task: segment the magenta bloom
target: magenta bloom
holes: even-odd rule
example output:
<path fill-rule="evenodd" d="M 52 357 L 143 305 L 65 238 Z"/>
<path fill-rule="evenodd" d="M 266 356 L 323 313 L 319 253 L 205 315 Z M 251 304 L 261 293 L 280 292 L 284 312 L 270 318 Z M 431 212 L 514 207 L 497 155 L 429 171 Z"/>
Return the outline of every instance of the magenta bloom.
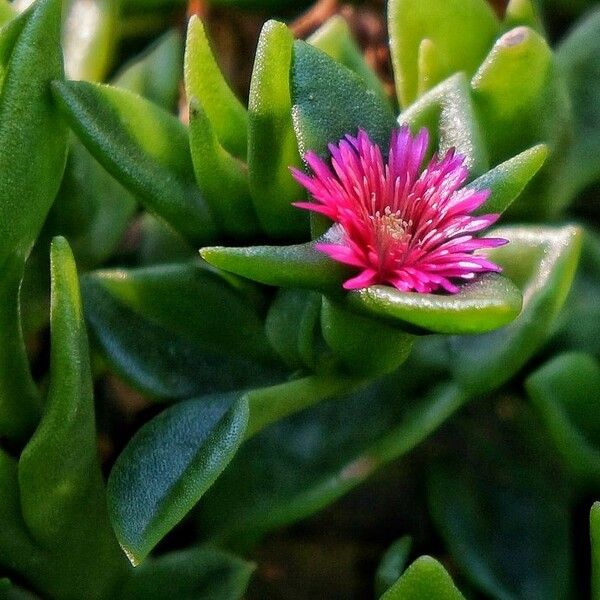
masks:
<path fill-rule="evenodd" d="M 317 248 L 335 260 L 360 269 L 360 273 L 343 284 L 345 289 L 359 289 L 375 284 L 389 284 L 403 291 L 432 292 L 440 288 L 452 293 L 460 291 L 455 280 L 471 280 L 479 273 L 491 271 L 500 272 L 500 267 L 474 252 L 480 249 L 500 246 L 508 241 L 497 238 L 479 238 L 473 235 L 494 224 L 499 214 L 471 215 L 489 198 L 490 190 L 475 191 L 462 187 L 468 176 L 464 158 L 450 149 L 441 160 L 436 154 L 422 171 L 421 167 L 428 145 L 428 131 L 422 128 L 414 138 L 406 125 L 393 132 L 386 162 L 378 145 L 374 144 L 365 131 L 360 129 L 357 137 L 348 135 L 337 144 L 330 144 L 331 168 L 313 152 L 308 152 L 304 158 L 315 175 L 311 176 L 292 168 L 294 178 L 308 190 L 317 202 L 299 202 L 294 205 L 325 215 L 340 226 L 340 244 L 318 244 Z"/>

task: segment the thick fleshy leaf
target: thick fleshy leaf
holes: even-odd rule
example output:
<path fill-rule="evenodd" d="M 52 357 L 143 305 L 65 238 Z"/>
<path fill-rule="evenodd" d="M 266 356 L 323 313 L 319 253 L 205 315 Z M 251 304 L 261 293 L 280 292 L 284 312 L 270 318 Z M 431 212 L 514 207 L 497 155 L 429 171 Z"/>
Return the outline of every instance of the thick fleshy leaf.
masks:
<path fill-rule="evenodd" d="M 323 291 L 340 291 L 342 283 L 349 273 L 349 269 L 343 265 L 332 260 L 326 255 L 315 248 L 315 242 L 288 246 L 256 246 L 243 248 L 223 247 L 207 247 L 200 251 L 202 258 L 215 267 L 267 285 L 295 288 L 304 288 Z M 336 239 L 335 232 L 332 229 L 316 242 L 332 242 Z"/>
<path fill-rule="evenodd" d="M 212 218 L 195 184 L 187 132 L 178 119 L 144 98 L 122 89 L 83 82 L 68 82 L 53 84 L 55 97 L 69 124 L 93 156 L 116 178 L 142 201 L 148 209 L 163 218 L 192 243 L 199 245 L 216 235 Z"/>
<path fill-rule="evenodd" d="M 65 20 L 63 38 L 63 48 L 65 56 L 65 68 L 68 79 L 102 81 L 112 65 L 113 55 L 118 39 L 118 31 L 120 7 L 120 0 L 70 0 L 67 5 L 67 12 Z"/>
<path fill-rule="evenodd" d="M 412 540 L 411 536 L 403 536 L 391 545 L 386 551 L 380 562 L 375 575 L 375 596 L 379 597 L 387 591 L 400 577 L 404 571 L 408 562 L 408 557 L 411 550 Z"/>
<path fill-rule="evenodd" d="M 132 575 L 125 583 L 119 595 L 120 600 L 167 600 L 174 598 L 181 600 L 238 600 L 243 596 L 255 566 L 222 550 L 209 547 L 199 547 L 169 553 L 156 558 L 150 558 L 134 570 Z"/>
<path fill-rule="evenodd" d="M 455 338 L 452 342 L 455 375 L 462 384 L 474 392 L 481 394 L 500 385 L 509 379 L 528 361 L 551 335 L 558 314 L 567 296 L 577 267 L 581 243 L 581 231 L 575 226 L 553 227 L 523 227 L 495 228 L 492 235 L 510 240 L 507 245 L 489 252 L 490 258 L 504 268 L 504 272 L 520 287 L 524 299 L 522 312 L 512 323 L 497 331 L 477 336 Z"/>
<path fill-rule="evenodd" d="M 544 33 L 544 29 L 539 12 L 534 0 L 509 0 L 504 14 L 504 18 L 502 24 L 504 28 L 511 29 L 520 25 L 526 26 L 542 34 Z"/>
<path fill-rule="evenodd" d="M 323 52 L 302 41 L 296 41 L 294 45 L 291 76 L 292 88 L 292 114 L 299 150 L 302 156 L 308 149 L 326 156 L 328 152 L 326 144 L 338 141 L 347 134 L 355 134 L 359 128 L 366 130 L 373 141 L 384 147 L 388 146 L 391 133 L 395 125 L 394 118 L 389 105 L 374 93 L 361 78 L 345 67 L 336 62 Z"/>
<path fill-rule="evenodd" d="M 600 236 L 589 229 L 584 229 L 583 234 L 583 240 L 581 258 L 575 277 L 569 299 L 568 310 L 562 311 L 559 319 L 560 323 L 556 335 L 553 340 L 561 349 L 573 349 L 587 352 L 600 358 L 600 304 L 598 300 L 600 296 Z"/>
<path fill-rule="evenodd" d="M 524 146 L 543 140 L 549 140 L 543 131 L 557 124 L 545 126 L 547 115 L 541 109 L 548 110 L 546 97 L 553 74 L 553 59 L 552 52 L 544 38 L 538 33 L 527 27 L 518 27 L 502 35 L 496 43 L 473 77 L 471 83 L 475 100 L 492 157 L 496 160 L 503 160 Z"/>
<path fill-rule="evenodd" d="M 102 271 L 84 277 L 82 283 L 86 318 L 110 365 L 137 388 L 159 399 L 188 398 L 195 394 L 242 388 L 273 381 L 282 377 L 276 358 L 267 340 L 260 317 L 239 281 L 226 279 L 208 268 L 194 263 L 184 263 L 129 270 Z M 240 346 L 240 335 L 245 342 Z"/>
<path fill-rule="evenodd" d="M 489 162 L 488 152 L 484 140 L 483 132 L 478 122 L 471 96 L 471 90 L 464 73 L 458 73 L 439 84 L 402 112 L 398 118 L 399 124 L 408 123 L 414 131 L 426 126 L 431 135 L 430 152 L 439 149 L 439 153 L 445 153 L 448 149 L 453 148 L 466 158 L 466 164 L 472 177 L 483 174 L 488 170 Z"/>
<path fill-rule="evenodd" d="M 282 23 L 269 20 L 263 27 L 259 41 L 253 70 L 249 96 L 248 161 L 250 188 L 257 216 L 264 230 L 273 237 L 297 236 L 308 233 L 308 219 L 306 214 L 290 204 L 304 197 L 302 190 L 292 177 L 289 168 L 293 166 L 299 167 L 301 163 L 291 118 L 290 74 L 293 40 L 292 32 Z"/>
<path fill-rule="evenodd" d="M 520 312 L 522 304 L 522 296 L 518 289 L 508 278 L 498 274 L 483 274 L 472 282 L 465 283 L 457 294 L 452 295 L 432 294 L 417 294 L 409 292 L 402 292 L 392 287 L 378 285 L 351 292 L 347 296 L 347 302 L 350 307 L 367 315 L 380 318 L 388 322 L 414 329 L 440 333 L 473 334 L 496 329 L 514 320 Z"/>
<path fill-rule="evenodd" d="M 487 596 L 498 598 L 517 598 L 525 600 L 544 598 L 566 599 L 571 597 L 571 552 L 568 511 L 569 491 L 537 422 L 524 408 L 513 401 L 510 406 L 513 410 L 512 420 L 498 421 L 488 409 L 447 432 L 454 445 L 436 458 L 429 474 L 428 488 L 430 511 L 455 563 L 459 564 L 463 573 Z"/>
<path fill-rule="evenodd" d="M 557 50 L 557 61 L 566 81 L 573 107 L 575 122 L 575 131 L 574 144 L 569 155 L 565 175 L 561 182 L 567 188 L 564 192 L 565 201 L 569 200 L 581 189 L 600 178 L 600 167 L 597 157 L 600 152 L 600 79 L 598 75 L 600 71 L 600 9 L 596 8 L 589 13 L 560 44 Z"/>
<path fill-rule="evenodd" d="M 600 405 L 600 364 L 590 355 L 574 352 L 559 355 L 535 371 L 526 381 L 526 388 L 536 407 L 556 448 L 572 471 L 584 481 L 594 483 L 600 481 L 600 419 L 598 418 Z"/>
<path fill-rule="evenodd" d="M 437 69 L 438 79 L 433 84 L 458 71 L 463 71 L 470 75 L 474 72 L 490 47 L 499 30 L 499 24 L 489 4 L 483 0 L 433 0 L 429 2 L 422 2 L 418 0 L 390 0 L 388 7 L 388 26 L 398 98 L 403 106 L 407 106 L 417 98 L 419 51 L 423 40 L 429 40 L 436 46 L 436 55 L 441 63 Z"/>
<path fill-rule="evenodd" d="M 51 250 L 52 287 L 50 384 L 41 423 L 23 451 L 19 463 L 19 479 L 23 514 L 29 529 L 36 539 L 44 545 L 51 546 L 73 526 L 73 519 L 82 503 L 82 498 L 92 486 L 99 487 L 101 478 L 97 456 L 92 385 L 87 340 L 75 264 L 69 246 L 64 238 L 55 238 Z M 78 452 L 72 452 L 71 447 L 76 447 Z"/>
<path fill-rule="evenodd" d="M 310 44 L 326 53 L 339 63 L 350 69 L 365 81 L 369 87 L 385 102 L 389 101 L 379 77 L 366 63 L 358 46 L 353 37 L 347 22 L 341 15 L 335 15 L 329 19 L 307 39 Z"/>
<path fill-rule="evenodd" d="M 39 581 L 40 573 L 39 565 L 44 565 L 43 552 L 31 537 L 22 516 L 19 497 L 18 467 L 17 462 L 0 448 L 0 519 L 2 523 L 0 530 L 0 566 L 14 572 L 14 567 L 18 565 L 18 572 L 28 574 Z M 4 591 L 0 585 L 0 598 Z"/>
<path fill-rule="evenodd" d="M 39 2 L 24 23 L 20 21 L 21 30 L 11 52 L 0 97 L 0 172 L 4 175 L 0 180 L 0 261 L 5 260 L 8 253 L 25 258 L 38 234 L 59 186 L 65 162 L 67 133 L 49 97 L 49 82 L 63 76 L 59 36 L 60 26 L 60 3 L 53 0 Z M 28 106 L 27 118 L 23 119 L 21 113 L 23 106 Z M 20 210 L 24 198 L 28 199 L 27 210 Z M 39 131 L 46 132 L 40 139 Z M 29 175 L 35 171 L 35 178 Z"/>
<path fill-rule="evenodd" d="M 381 596 L 381 600 L 422 600 L 429 598 L 440 600 L 464 600 L 464 596 L 460 592 L 443 566 L 436 560 L 429 556 L 422 556 L 413 562 L 395 584 Z"/>
<path fill-rule="evenodd" d="M 428 436 L 462 405 L 464 398 L 459 389 L 451 385 L 438 387 L 420 396 L 432 381 L 442 376 L 433 365 L 424 372 L 409 359 L 393 377 L 349 395 L 341 395 L 292 417 L 275 423 L 247 442 L 204 499 L 200 507 L 199 520 L 203 529 L 216 539 L 237 539 L 244 534 L 253 538 L 273 528 L 299 520 L 323 508 L 362 482 L 380 466 L 408 452 Z"/>
<path fill-rule="evenodd" d="M 245 158 L 247 149 L 247 111 L 235 96 L 223 78 L 211 49 L 202 20 L 193 15 L 188 25 L 185 55 L 185 85 L 188 98 L 196 97 L 204 108 L 220 142 L 227 151 L 239 158 Z"/>
<path fill-rule="evenodd" d="M 113 79 L 113 84 L 139 94 L 168 110 L 173 110 L 176 106 L 179 95 L 179 89 L 183 56 L 183 45 L 181 36 L 177 30 L 171 30 L 162 36 L 140 56 L 125 64 Z"/>
<path fill-rule="evenodd" d="M 347 370 L 352 373 L 360 373 L 372 376 L 385 374 L 393 371 L 407 359 L 415 338 L 401 329 L 351 312 L 342 304 L 324 297 L 321 312 L 321 331 L 325 341 L 343 370 Z"/>
<path fill-rule="evenodd" d="M 3 274 L 0 289 L 3 310 L 0 317 L 0 336 L 4 341 L 0 348 L 0 434 L 12 438 L 22 438 L 32 430 L 38 417 L 39 401 L 30 373 L 21 333 L 18 303 L 18 290 L 25 259 L 38 235 L 59 187 L 65 164 L 67 132 L 53 105 L 49 92 L 50 81 L 63 77 L 62 56 L 60 45 L 60 1 L 42 0 L 30 12 L 14 21 L 15 26 L 8 25 L 0 36 L 0 42 L 5 41 L 6 57 L 10 56 L 5 70 L 0 102 L 0 265 Z M 28 116 L 23 116 L 24 106 Z"/>
<path fill-rule="evenodd" d="M 64 177 L 55 202 L 52 207 L 46 225 L 46 231 L 67 237 L 72 247 L 80 268 L 87 269 L 92 268 L 110 258 L 121 241 L 136 209 L 137 204 L 133 196 L 110 175 L 103 168 L 89 153 L 81 143 L 75 140 L 71 145 Z"/>
<path fill-rule="evenodd" d="M 219 228 L 227 234 L 236 239 L 256 236 L 258 232 L 258 223 L 250 197 L 247 171 L 244 165 L 221 146 L 203 107 L 195 98 L 190 98 L 190 145 L 197 183 Z"/>
<path fill-rule="evenodd" d="M 162 538 L 183 518 L 212 484 L 232 458 L 244 437 L 248 420 L 248 401 L 238 393 L 232 393 L 198 398 L 182 402 L 164 411 L 140 429 L 116 461 L 109 478 L 108 489 L 108 502 L 110 515 L 117 538 L 132 563 L 139 564 Z"/>
<path fill-rule="evenodd" d="M 502 163 L 481 176 L 466 187 L 478 190 L 489 189 L 491 193 L 489 199 L 474 214 L 497 213 L 503 213 L 519 195 L 530 181 L 543 165 L 548 155 L 548 147 L 543 144 L 539 144 Z"/>
<path fill-rule="evenodd" d="M 43 549 L 43 561 L 36 550 L 29 559 L 16 559 L 15 563 L 37 589 L 46 592 L 48 597 L 73 597 L 100 598 L 109 596 L 127 567 L 108 520 L 104 487 L 97 452 L 91 377 L 86 334 L 81 307 L 76 270 L 72 255 L 65 238 L 54 238 L 51 251 L 52 288 L 50 378 L 45 408 L 39 426 L 21 454 L 18 466 L 18 480 L 20 515 L 14 526 L 23 521 L 29 539 L 34 540 L 36 549 Z"/>
<path fill-rule="evenodd" d="M 318 350 L 316 346 L 319 340 L 318 334 L 322 300 L 320 294 L 306 290 L 281 288 L 277 293 L 269 308 L 265 323 L 266 333 L 271 344 L 288 366 L 295 369 L 304 368 L 314 369 L 317 361 Z"/>
<path fill-rule="evenodd" d="M 12 5 L 8 0 L 3 0 L 0 4 L 0 25 L 3 25 L 8 22 L 15 18 L 16 15 L 15 10 Z"/>

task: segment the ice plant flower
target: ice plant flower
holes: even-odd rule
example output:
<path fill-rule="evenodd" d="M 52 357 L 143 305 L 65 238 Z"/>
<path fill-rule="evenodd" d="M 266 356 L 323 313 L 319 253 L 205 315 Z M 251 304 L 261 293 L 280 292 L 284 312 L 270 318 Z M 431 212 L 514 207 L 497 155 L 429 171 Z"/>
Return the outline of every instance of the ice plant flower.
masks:
<path fill-rule="evenodd" d="M 319 243 L 317 248 L 337 261 L 360 269 L 360 273 L 345 282 L 343 287 L 350 290 L 367 287 L 374 284 L 389 284 L 400 290 L 427 293 L 442 289 L 453 294 L 460 291 L 456 281 L 473 279 L 478 273 L 502 270 L 476 251 L 505 244 L 507 240 L 496 238 L 480 238 L 475 235 L 497 221 L 499 214 L 471 215 L 489 198 L 490 190 L 475 190 L 463 187 L 468 175 L 465 158 L 450 148 L 441 159 L 435 154 L 425 168 L 421 168 L 428 147 L 429 133 L 424 127 L 414 138 L 406 125 L 393 132 L 386 162 L 379 146 L 373 143 L 365 131 L 360 129 L 357 136 L 348 135 L 336 144 L 329 144 L 331 167 L 314 152 L 307 152 L 304 159 L 313 172 L 312 176 L 292 168 L 292 175 L 312 196 L 316 202 L 297 202 L 295 206 L 325 215 L 339 225 L 340 243 Z"/>

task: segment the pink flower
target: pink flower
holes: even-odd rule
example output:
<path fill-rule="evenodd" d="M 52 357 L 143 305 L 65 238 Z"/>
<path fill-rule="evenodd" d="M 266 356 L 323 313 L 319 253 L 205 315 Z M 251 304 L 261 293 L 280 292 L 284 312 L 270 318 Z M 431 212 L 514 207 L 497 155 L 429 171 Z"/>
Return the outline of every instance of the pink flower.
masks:
<path fill-rule="evenodd" d="M 479 273 L 491 271 L 500 272 L 500 267 L 474 252 L 506 244 L 507 240 L 496 238 L 480 238 L 473 235 L 494 224 L 499 214 L 471 215 L 489 198 L 490 190 L 477 191 L 462 187 L 468 176 L 464 158 L 450 149 L 442 159 L 435 154 L 424 170 L 421 166 L 428 146 L 428 131 L 422 128 L 414 138 L 406 125 L 393 132 L 386 162 L 378 145 L 374 144 L 365 131 L 360 129 L 357 137 L 348 135 L 337 144 L 330 144 L 331 168 L 313 152 L 308 152 L 304 158 L 315 175 L 311 176 L 292 168 L 293 177 L 310 192 L 316 202 L 298 202 L 295 206 L 323 214 L 339 225 L 340 243 L 318 243 L 317 248 L 335 260 L 359 269 L 360 273 L 344 283 L 344 289 L 359 289 L 375 284 L 389 284 L 402 291 L 432 292 L 441 288 L 451 293 L 459 292 L 456 280 L 471 280 Z"/>

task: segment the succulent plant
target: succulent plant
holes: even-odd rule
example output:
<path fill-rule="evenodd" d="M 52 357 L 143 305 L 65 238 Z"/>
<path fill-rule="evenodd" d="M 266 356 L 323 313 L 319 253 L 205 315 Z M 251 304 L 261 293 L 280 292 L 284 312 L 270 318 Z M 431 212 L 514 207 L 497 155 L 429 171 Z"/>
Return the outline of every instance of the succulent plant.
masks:
<path fill-rule="evenodd" d="M 456 447 L 439 449 L 427 466 L 427 492 L 432 518 L 470 586 L 494 597 L 563 598 L 573 593 L 565 492 L 540 465 L 551 455 L 579 492 L 600 486 L 600 425 L 587 399 L 600 397 L 597 302 L 600 244 L 594 226 L 573 222 L 572 204 L 600 180 L 600 86 L 594 79 L 600 58 L 600 12 L 593 12 L 554 50 L 548 43 L 537 10 L 529 0 L 511 0 L 501 19 L 484 0 L 389 0 L 387 16 L 396 93 L 394 99 L 364 59 L 344 20 L 335 15 L 304 42 L 283 21 L 266 21 L 258 41 L 247 106 L 225 81 L 201 18 L 190 18 L 184 46 L 178 31 L 165 32 L 141 57 L 120 65 L 114 49 L 144 3 L 70 2 L 62 12 L 60 0 L 39 0 L 22 12 L 0 4 L 0 261 L 4 267 L 0 290 L 0 520 L 0 568 L 20 585 L 47 598 L 241 598 L 254 566 L 235 555 L 271 529 L 300 520 L 326 506 L 429 438 L 443 425 L 458 429 Z M 105 483 L 98 457 L 93 385 L 109 372 L 143 395 L 152 413 L 135 433 L 130 431 Z M 463 597 L 440 562 L 425 556 L 407 565 L 411 542 L 404 537 L 390 549 L 377 576 L 377 595 L 383 598 Z M 519 397 L 519 414 L 508 424 L 480 423 L 463 409 L 507 389 Z M 480 531 L 475 515 L 489 516 L 505 500 L 500 527 L 527 532 L 512 561 Z M 38 339 L 49 318 L 49 367 L 34 376 L 24 340 Z M 181 522 L 198 531 L 193 548 L 150 555 Z M 546 527 L 552 530 L 552 564 L 530 574 L 528 551 L 544 553 Z M 593 560 L 598 552 L 596 507 L 592 511 Z M 16 583 L 0 578 L 0 593 L 18 594 Z M 122 250 L 124 232 L 137 235 L 140 242 Z M 178 101 L 183 77 L 186 102 Z M 575 279 L 568 310 L 562 309 Z M 111 408 L 96 406 L 103 419 Z M 158 15 L 169 4 L 154 3 Z"/>

